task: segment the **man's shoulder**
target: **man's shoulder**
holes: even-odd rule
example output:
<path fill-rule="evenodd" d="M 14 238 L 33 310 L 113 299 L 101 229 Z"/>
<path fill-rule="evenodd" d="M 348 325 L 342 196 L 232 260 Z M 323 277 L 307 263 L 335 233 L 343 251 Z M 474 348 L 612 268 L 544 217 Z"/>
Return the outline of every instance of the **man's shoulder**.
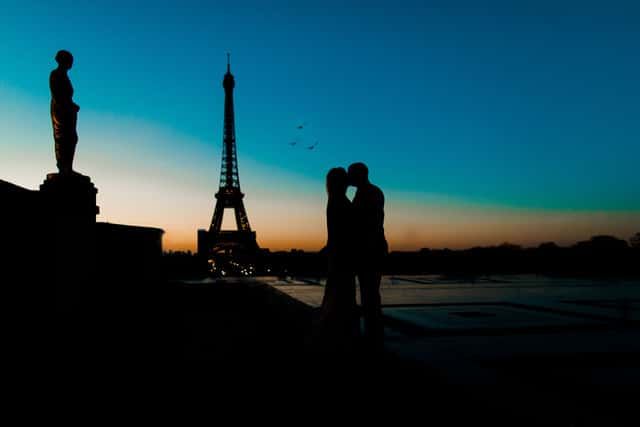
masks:
<path fill-rule="evenodd" d="M 353 201 L 355 205 L 367 204 L 365 205 L 384 203 L 384 195 L 381 189 L 372 184 L 370 184 L 365 187 L 359 188 L 357 191 Z"/>
<path fill-rule="evenodd" d="M 369 189 L 369 191 L 370 197 L 377 201 L 384 201 L 384 194 L 382 190 L 377 186 L 373 184 L 370 184 Z"/>

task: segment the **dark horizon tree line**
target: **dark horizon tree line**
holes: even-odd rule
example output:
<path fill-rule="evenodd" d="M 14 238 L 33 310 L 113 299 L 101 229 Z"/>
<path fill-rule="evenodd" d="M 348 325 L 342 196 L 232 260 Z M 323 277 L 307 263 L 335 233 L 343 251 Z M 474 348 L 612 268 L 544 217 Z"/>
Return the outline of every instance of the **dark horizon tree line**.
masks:
<path fill-rule="evenodd" d="M 561 246 L 553 242 L 544 242 L 535 247 L 525 247 L 507 242 L 493 246 L 478 246 L 466 249 L 438 249 L 424 248 L 417 251 L 392 251 L 386 259 L 385 274 L 443 274 L 469 276 L 497 274 L 533 274 L 587 276 L 627 276 L 640 277 L 640 232 L 635 234 L 627 241 L 608 235 L 597 235 L 569 246 Z M 266 274 L 284 276 L 324 276 L 326 272 L 326 260 L 323 252 L 306 252 L 297 248 L 290 251 L 274 251 L 264 250 L 257 254 L 252 264 L 257 274 Z M 189 275 L 207 274 L 207 261 L 190 252 L 170 251 L 165 253 L 164 263 L 168 271 L 177 274 L 181 272 Z"/>

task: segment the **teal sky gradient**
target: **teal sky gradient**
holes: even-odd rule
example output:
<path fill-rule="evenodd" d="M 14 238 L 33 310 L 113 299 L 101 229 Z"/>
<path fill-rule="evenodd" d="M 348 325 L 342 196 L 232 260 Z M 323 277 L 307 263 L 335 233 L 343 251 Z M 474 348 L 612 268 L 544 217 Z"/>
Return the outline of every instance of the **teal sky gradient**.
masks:
<path fill-rule="evenodd" d="M 58 48 L 72 51 L 77 61 L 70 73 L 80 110 L 77 169 L 92 176 L 98 187 L 103 220 L 163 226 L 174 247 L 193 247 L 196 229 L 208 226 L 219 176 L 224 92 L 221 87 L 226 52 L 230 50 L 236 83 L 236 117 L 240 175 L 252 225 L 265 240 L 279 247 L 319 247 L 323 236 L 323 176 L 330 167 L 363 160 L 370 166 L 372 178 L 388 194 L 388 227 L 398 248 L 495 243 L 507 239 L 530 243 L 552 239 L 567 241 L 606 231 L 626 237 L 640 228 L 640 121 L 638 116 L 640 99 L 640 3 L 628 1 L 591 2 L 555 1 L 515 2 L 499 1 L 291 2 L 233 1 L 229 2 L 106 1 L 80 2 L 3 1 L 0 22 L 0 114 L 0 178 L 34 188 L 54 166 L 50 126 L 48 78 Z M 291 242 L 295 233 L 308 236 L 313 243 Z M 314 152 L 299 147 L 320 141 Z M 309 123 L 301 132 L 294 128 L 301 122 Z M 299 139 L 298 147 L 287 144 Z"/>

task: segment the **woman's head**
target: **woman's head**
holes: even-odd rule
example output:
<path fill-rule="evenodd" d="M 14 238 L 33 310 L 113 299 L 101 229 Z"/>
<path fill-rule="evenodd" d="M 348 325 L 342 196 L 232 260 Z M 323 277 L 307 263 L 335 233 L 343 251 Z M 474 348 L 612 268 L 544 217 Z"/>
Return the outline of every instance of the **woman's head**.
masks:
<path fill-rule="evenodd" d="M 72 54 L 68 51 L 64 50 L 59 50 L 61 51 L 58 51 L 55 57 L 56 62 L 58 63 L 61 68 L 67 69 L 71 69 L 73 64 L 73 58 Z"/>
<path fill-rule="evenodd" d="M 335 195 L 346 194 L 348 183 L 348 177 L 347 173 L 345 169 L 341 167 L 337 167 L 330 170 L 327 175 L 326 180 L 327 191 L 330 196 Z"/>

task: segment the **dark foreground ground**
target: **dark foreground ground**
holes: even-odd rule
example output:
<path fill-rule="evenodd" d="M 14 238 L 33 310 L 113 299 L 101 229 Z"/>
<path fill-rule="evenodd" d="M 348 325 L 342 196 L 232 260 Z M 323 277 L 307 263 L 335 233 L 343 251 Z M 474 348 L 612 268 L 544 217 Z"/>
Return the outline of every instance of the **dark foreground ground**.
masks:
<path fill-rule="evenodd" d="M 639 418 L 632 403 L 639 390 L 626 387 L 598 389 L 588 388 L 561 373 L 577 364 L 602 363 L 577 354 L 560 364 L 540 358 L 505 365 L 501 372 L 515 372 L 509 378 L 476 385 L 450 384 L 438 369 L 402 357 L 392 352 L 375 356 L 360 350 L 351 355 L 337 357 L 321 352 L 312 340 L 315 309 L 265 284 L 256 281 L 228 280 L 204 286 L 173 282 L 104 286 L 90 296 L 82 307 L 73 311 L 31 310 L 12 320 L 14 335 L 7 338 L 9 359 L 6 384 L 16 405 L 28 404 L 23 412 L 25 419 L 44 414 L 74 418 L 86 411 L 93 414 L 91 419 L 113 416 L 124 408 L 143 409 L 156 416 L 186 401 L 209 414 L 211 420 L 230 411 L 236 419 L 252 418 L 302 422 L 354 415 L 363 422 L 389 419 L 396 423 L 414 423 L 438 425 L 635 425 Z M 606 364 L 624 372 L 625 366 L 638 364 L 636 354 L 609 354 Z"/>

